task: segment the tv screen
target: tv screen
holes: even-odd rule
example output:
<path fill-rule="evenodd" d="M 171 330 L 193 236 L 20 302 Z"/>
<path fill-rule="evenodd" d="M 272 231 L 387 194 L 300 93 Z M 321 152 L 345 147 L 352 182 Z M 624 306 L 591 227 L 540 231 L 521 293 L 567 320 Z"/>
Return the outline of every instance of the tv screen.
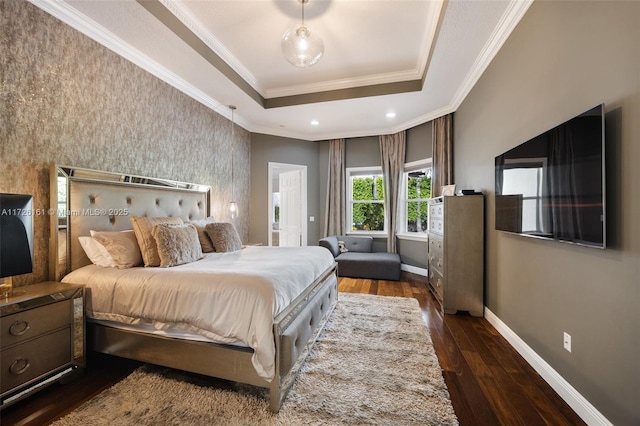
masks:
<path fill-rule="evenodd" d="M 0 277 L 8 277 L 32 272 L 33 266 L 33 212 L 33 199 L 31 195 L 13 194 L 0 194 Z"/>
<path fill-rule="evenodd" d="M 604 105 L 601 104 L 500 155 L 495 158 L 495 229 L 532 237 L 545 238 L 601 248 L 606 247 L 605 227 L 604 118 Z"/>

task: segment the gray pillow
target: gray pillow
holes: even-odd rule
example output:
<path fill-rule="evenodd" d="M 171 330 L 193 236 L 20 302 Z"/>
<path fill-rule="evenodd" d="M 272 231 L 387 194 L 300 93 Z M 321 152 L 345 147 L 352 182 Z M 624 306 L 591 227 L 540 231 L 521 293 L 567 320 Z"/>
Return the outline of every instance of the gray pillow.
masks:
<path fill-rule="evenodd" d="M 214 223 L 206 225 L 205 229 L 212 241 L 216 252 L 225 252 L 236 251 L 242 249 L 242 242 L 233 224 L 231 223 Z"/>
<path fill-rule="evenodd" d="M 157 250 L 160 258 L 160 267 L 170 267 L 192 262 L 198 260 L 203 257 L 201 246 L 198 238 L 198 234 L 195 226 L 191 224 L 178 225 L 170 224 L 156 224 L 152 230 L 152 234 L 156 241 Z"/>

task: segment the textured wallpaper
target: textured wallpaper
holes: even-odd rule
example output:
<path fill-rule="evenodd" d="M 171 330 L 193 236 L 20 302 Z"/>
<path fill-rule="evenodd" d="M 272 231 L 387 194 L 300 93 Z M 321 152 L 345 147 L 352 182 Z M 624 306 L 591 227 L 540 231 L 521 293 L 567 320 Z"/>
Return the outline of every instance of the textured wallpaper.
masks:
<path fill-rule="evenodd" d="M 33 194 L 35 209 L 49 208 L 49 167 L 53 163 L 204 184 L 212 186 L 212 213 L 220 220 L 226 220 L 226 206 L 231 197 L 231 145 L 234 153 L 234 199 L 240 204 L 241 216 L 234 221 L 243 240 L 247 242 L 250 174 L 250 133 L 236 125 L 232 136 L 230 121 L 24 0 L 1 0 L 0 5 L 0 81 L 2 106 L 0 110 L 0 192 Z M 35 222 L 35 258 L 34 273 L 14 278 L 14 285 L 18 286 L 48 279 L 48 259 L 49 218 L 37 215 Z"/>

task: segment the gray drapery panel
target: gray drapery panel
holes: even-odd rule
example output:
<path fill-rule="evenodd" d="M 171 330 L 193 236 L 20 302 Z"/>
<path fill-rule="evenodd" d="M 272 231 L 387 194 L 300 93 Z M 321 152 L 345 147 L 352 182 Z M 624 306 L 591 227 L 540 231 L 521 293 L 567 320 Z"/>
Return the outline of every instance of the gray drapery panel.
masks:
<path fill-rule="evenodd" d="M 345 193 L 346 184 L 345 175 L 345 139 L 335 139 L 329 141 L 329 153 L 328 176 L 327 186 L 326 209 L 324 236 L 337 235 L 342 235 L 346 232 L 345 215 L 346 210 Z"/>
<path fill-rule="evenodd" d="M 404 167 L 406 143 L 405 131 L 390 135 L 383 135 L 379 136 L 383 177 L 385 190 L 384 201 L 388 226 L 387 235 L 387 251 L 391 253 L 397 253 L 396 242 L 397 220 L 400 188 Z"/>
<path fill-rule="evenodd" d="M 432 131 L 433 150 L 432 153 L 432 197 L 436 197 L 442 195 L 442 186 L 453 184 L 453 114 L 449 114 L 433 120 Z"/>

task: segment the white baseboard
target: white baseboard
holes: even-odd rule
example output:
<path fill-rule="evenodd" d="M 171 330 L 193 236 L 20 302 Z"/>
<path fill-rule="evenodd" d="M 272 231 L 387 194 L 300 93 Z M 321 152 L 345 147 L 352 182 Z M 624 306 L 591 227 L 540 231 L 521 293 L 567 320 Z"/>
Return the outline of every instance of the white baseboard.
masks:
<path fill-rule="evenodd" d="M 407 272 L 423 276 L 428 277 L 428 269 L 416 267 L 411 265 L 401 264 L 401 270 Z"/>
<path fill-rule="evenodd" d="M 568 382 L 514 332 L 485 306 L 484 315 L 487 320 L 543 378 L 576 413 L 589 425 L 602 425 L 610 426 L 613 424 L 608 420 Z"/>

